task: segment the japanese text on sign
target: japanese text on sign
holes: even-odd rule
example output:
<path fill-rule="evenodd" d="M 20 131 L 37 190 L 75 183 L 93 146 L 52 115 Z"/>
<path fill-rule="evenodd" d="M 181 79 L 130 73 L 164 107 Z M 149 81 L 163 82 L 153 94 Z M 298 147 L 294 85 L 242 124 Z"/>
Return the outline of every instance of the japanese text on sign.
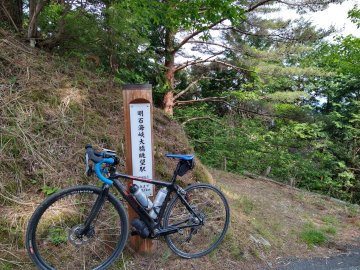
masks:
<path fill-rule="evenodd" d="M 149 102 L 144 104 L 130 104 L 130 117 L 131 135 L 132 157 L 133 175 L 135 176 L 147 178 L 152 178 L 152 173 L 153 169 L 152 158 L 151 130 L 151 123 L 150 106 Z M 153 185 L 148 183 L 137 181 L 133 182 L 138 185 L 147 196 L 153 196 Z"/>

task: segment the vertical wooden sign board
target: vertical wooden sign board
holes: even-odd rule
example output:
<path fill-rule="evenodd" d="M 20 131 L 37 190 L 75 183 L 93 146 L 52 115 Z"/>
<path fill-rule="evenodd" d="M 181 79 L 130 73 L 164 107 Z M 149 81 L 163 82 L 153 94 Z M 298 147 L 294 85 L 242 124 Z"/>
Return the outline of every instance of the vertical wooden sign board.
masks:
<path fill-rule="evenodd" d="M 153 161 L 153 117 L 152 94 L 152 86 L 149 84 L 131 84 L 123 86 L 123 100 L 124 114 L 125 134 L 126 174 L 148 178 L 153 178 L 154 172 Z M 136 251 L 148 253 L 152 251 L 154 247 L 153 242 L 148 239 L 143 239 L 138 236 L 130 236 L 130 244 Z M 152 200 L 154 195 L 154 187 L 150 184 L 145 184 L 134 180 L 133 183 L 139 185 L 143 192 Z M 129 207 L 128 214 L 130 223 L 138 215 Z"/>

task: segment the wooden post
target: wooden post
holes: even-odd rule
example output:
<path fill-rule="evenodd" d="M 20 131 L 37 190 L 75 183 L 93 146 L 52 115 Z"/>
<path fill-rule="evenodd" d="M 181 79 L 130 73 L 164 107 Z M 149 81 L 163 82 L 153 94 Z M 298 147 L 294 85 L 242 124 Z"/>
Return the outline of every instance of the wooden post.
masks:
<path fill-rule="evenodd" d="M 154 174 L 153 135 L 153 118 L 152 89 L 150 84 L 130 84 L 123 86 L 123 104 L 124 110 L 125 142 L 126 168 L 127 174 L 149 178 L 153 178 Z M 143 239 L 139 236 L 130 236 L 130 244 L 135 251 L 146 253 L 152 252 L 154 246 L 152 241 L 148 239 Z M 146 184 L 144 185 L 140 182 L 136 182 L 148 196 L 152 200 L 154 199 L 155 191 L 153 185 Z M 129 207 L 128 214 L 130 223 L 138 215 Z"/>

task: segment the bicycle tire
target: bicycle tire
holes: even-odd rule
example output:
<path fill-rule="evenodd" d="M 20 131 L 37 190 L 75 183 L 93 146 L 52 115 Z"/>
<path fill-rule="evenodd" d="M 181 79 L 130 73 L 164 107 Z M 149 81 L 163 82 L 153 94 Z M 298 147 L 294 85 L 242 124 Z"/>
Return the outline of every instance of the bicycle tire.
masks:
<path fill-rule="evenodd" d="M 224 238 L 229 225 L 230 217 L 230 211 L 228 203 L 225 197 L 220 190 L 213 186 L 206 184 L 194 184 L 184 189 L 186 193 L 185 197 L 192 209 L 204 219 L 204 225 L 198 225 L 195 229 L 187 228 L 176 233 L 165 236 L 166 243 L 173 252 L 183 258 L 197 258 L 206 255 L 218 247 Z M 194 224 L 194 217 L 179 198 L 177 194 L 170 202 L 165 211 L 163 223 L 164 228 L 171 227 L 175 224 Z M 218 214 L 215 216 L 210 216 L 213 214 Z"/>
<path fill-rule="evenodd" d="M 102 190 L 98 187 L 86 185 L 88 186 L 76 186 L 64 189 L 52 195 L 43 201 L 35 211 L 28 224 L 26 236 L 26 248 L 32 260 L 36 265 L 40 269 L 106 269 L 113 263 L 122 251 L 126 243 L 128 235 L 128 218 L 123 206 L 116 197 L 109 193 L 102 208 L 98 214 L 92 225 L 88 235 L 79 238 L 75 236 L 75 232 L 83 224 L 95 201 Z"/>

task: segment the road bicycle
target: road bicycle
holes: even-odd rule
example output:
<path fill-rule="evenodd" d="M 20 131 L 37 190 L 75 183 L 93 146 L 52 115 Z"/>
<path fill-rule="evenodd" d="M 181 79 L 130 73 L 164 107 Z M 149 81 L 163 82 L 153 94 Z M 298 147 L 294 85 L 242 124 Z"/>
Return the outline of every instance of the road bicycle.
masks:
<path fill-rule="evenodd" d="M 86 175 L 89 176 L 94 172 L 103 183 L 101 187 L 89 185 L 80 185 L 63 189 L 45 199 L 34 212 L 28 224 L 26 236 L 26 247 L 31 258 L 39 269 L 106 269 L 113 263 L 123 250 L 128 238 L 129 230 L 128 218 L 123 203 L 127 202 L 129 207 L 133 208 L 138 217 L 131 221 L 131 235 L 139 235 L 143 238 L 153 239 L 163 236 L 170 249 L 176 254 L 184 258 L 197 258 L 205 255 L 217 248 L 224 238 L 229 225 L 230 211 L 226 198 L 220 190 L 213 186 L 206 184 L 193 184 L 186 187 L 182 187 L 176 183 L 177 176 L 182 176 L 194 167 L 194 156 L 190 155 L 167 154 L 166 156 L 179 160 L 170 182 L 156 180 L 137 177 L 121 173 L 115 170 L 119 160 L 114 151 L 105 149 L 96 152 L 91 145 L 86 145 Z M 154 184 L 159 190 L 153 204 L 146 198 L 148 204 L 144 205 L 143 197 L 135 195 L 143 195 L 136 186 L 129 183 L 130 189 L 118 179 L 127 180 L 134 180 Z M 122 197 L 121 201 L 108 190 L 114 185 Z M 163 202 L 156 202 L 159 197 L 163 197 Z M 95 164 L 93 170 L 89 160 Z"/>

